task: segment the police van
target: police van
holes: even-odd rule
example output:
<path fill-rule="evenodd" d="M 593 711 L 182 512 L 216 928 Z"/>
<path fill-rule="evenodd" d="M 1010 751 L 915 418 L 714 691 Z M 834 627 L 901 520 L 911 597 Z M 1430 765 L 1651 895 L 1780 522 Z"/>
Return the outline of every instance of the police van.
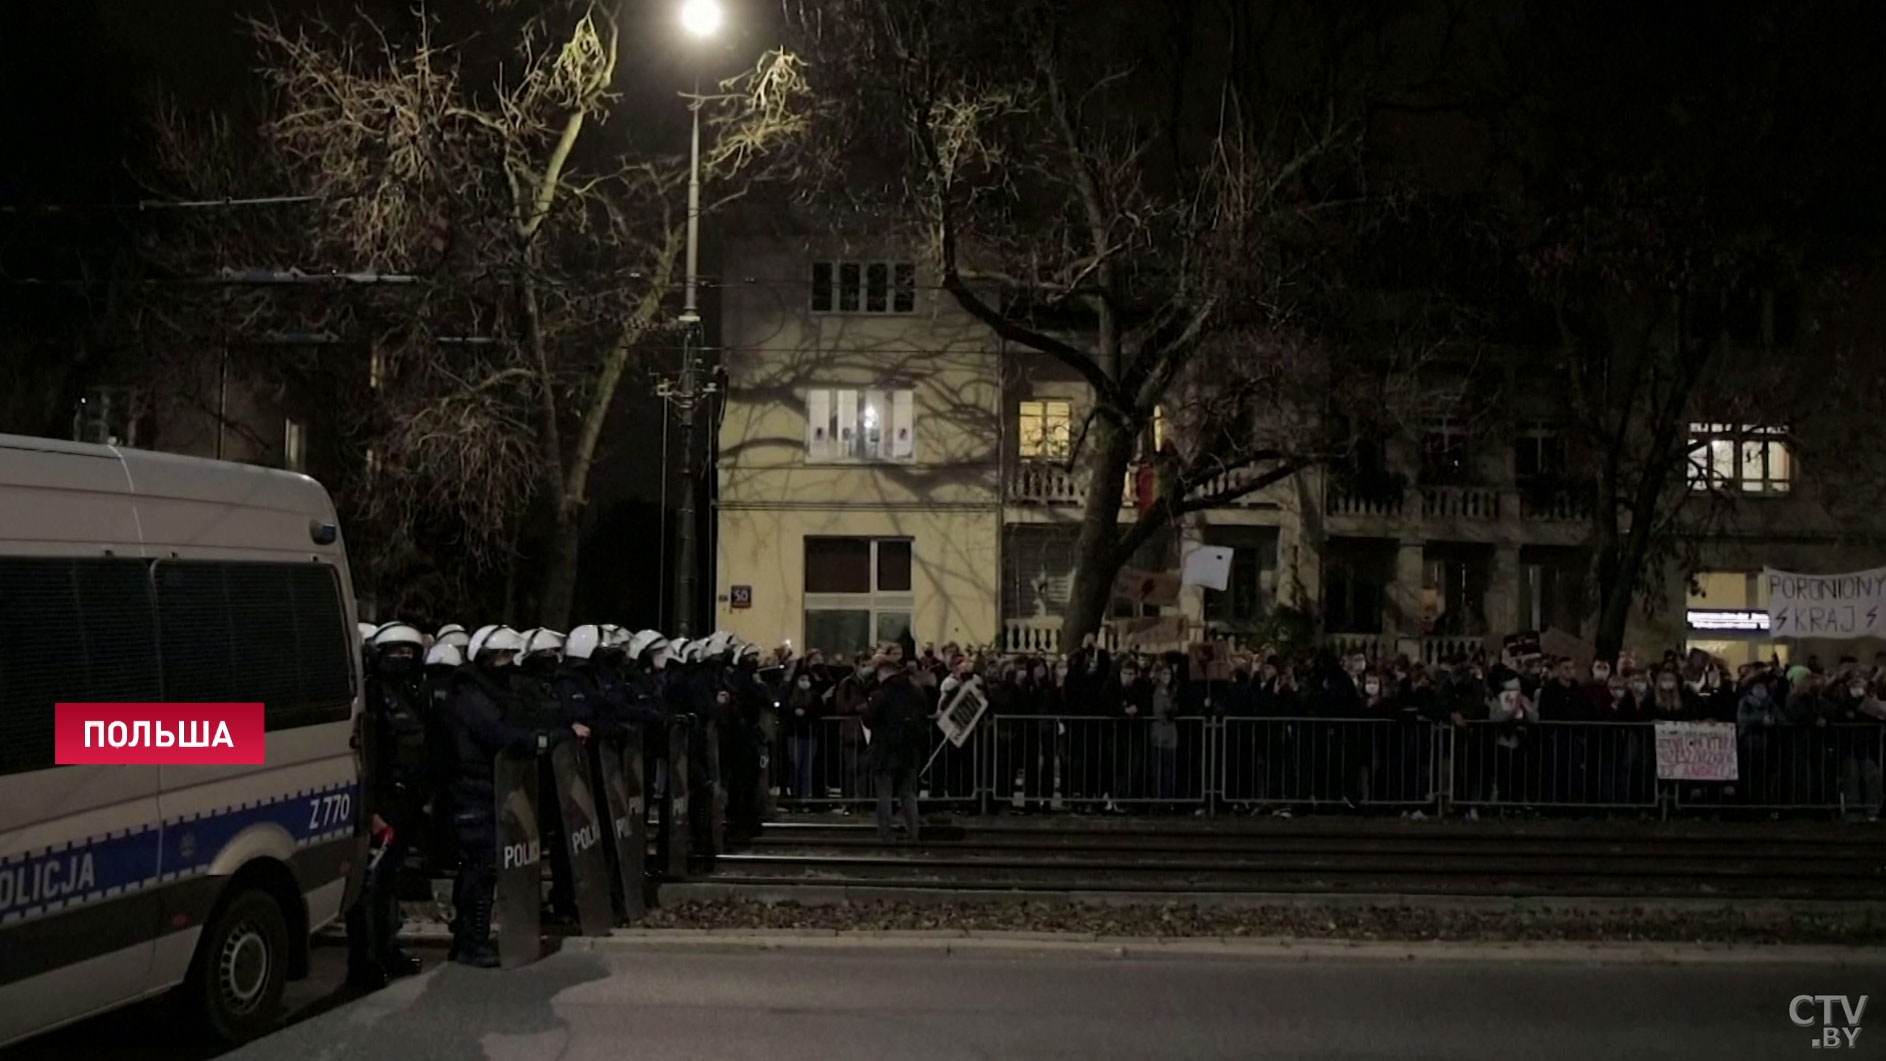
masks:
<path fill-rule="evenodd" d="M 0 1045 L 172 990 L 217 1038 L 236 1042 L 265 1033 L 279 1021 L 284 982 L 307 974 L 310 935 L 341 915 L 358 886 L 367 843 L 352 734 L 360 703 L 360 664 L 349 572 L 332 502 L 323 487 L 304 475 L 145 451 L 0 435 Z M 266 721 L 266 766 L 55 765 L 54 706 L 58 703 L 263 703 Z"/>

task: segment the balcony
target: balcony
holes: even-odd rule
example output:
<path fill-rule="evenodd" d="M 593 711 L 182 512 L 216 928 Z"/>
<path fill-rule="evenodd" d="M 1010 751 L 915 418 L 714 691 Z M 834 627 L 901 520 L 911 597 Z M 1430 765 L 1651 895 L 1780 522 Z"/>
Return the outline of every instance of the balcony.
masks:
<path fill-rule="evenodd" d="M 1042 461 L 1024 461 L 1012 468 L 1008 476 L 1007 497 L 1011 503 L 1077 507 L 1084 503 L 1089 475 L 1084 468 L 1069 469 L 1058 463 Z"/>
<path fill-rule="evenodd" d="M 1060 640 L 1060 635 L 1063 619 L 1059 616 L 1035 616 L 1024 618 L 1004 619 L 1001 647 L 1003 654 L 1020 655 L 1064 655 Z M 1101 626 L 1099 643 L 1110 652 L 1118 651 L 1120 644 L 1119 629 L 1109 622 Z"/>
<path fill-rule="evenodd" d="M 1421 502 L 1421 512 L 1424 519 L 1467 521 L 1495 521 L 1500 515 L 1500 492 L 1498 488 L 1481 486 L 1424 486 L 1419 487 Z"/>
<path fill-rule="evenodd" d="M 1517 494 L 1521 518 L 1528 521 L 1558 523 L 1587 523 L 1595 515 L 1589 488 L 1572 485 L 1541 485 L 1522 482 Z"/>

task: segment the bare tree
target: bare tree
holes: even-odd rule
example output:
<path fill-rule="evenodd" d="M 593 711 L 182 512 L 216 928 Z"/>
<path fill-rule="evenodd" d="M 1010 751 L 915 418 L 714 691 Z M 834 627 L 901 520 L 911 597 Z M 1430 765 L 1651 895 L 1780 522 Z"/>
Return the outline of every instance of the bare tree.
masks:
<path fill-rule="evenodd" d="M 1316 308 L 1329 283 L 1331 225 L 1354 226 L 1372 201 L 1356 170 L 1363 129 L 1353 116 L 1355 61 L 1379 45 L 1362 21 L 1304 4 L 1286 28 L 1258 17 L 1244 5 L 1191 2 L 1091 6 L 1051 0 L 995 5 L 846 0 L 788 6 L 801 48 L 816 64 L 825 126 L 844 188 L 858 198 L 903 209 L 953 303 L 1014 348 L 1051 358 L 1084 381 L 1093 398 L 1072 459 L 1085 463 L 1087 484 L 1063 643 L 1073 645 L 1103 620 L 1116 574 L 1137 549 L 1185 516 L 1267 488 L 1343 448 L 1325 419 L 1347 350 L 1324 330 Z M 1128 470 L 1142 459 L 1156 465 L 1157 490 L 1123 523 Z M 1327 45 L 1307 67 L 1285 52 L 1308 39 Z M 1150 452 L 1154 424 L 1164 414 L 1175 427 L 1161 453 Z M 815 191 L 831 202 L 837 181 Z"/>
<path fill-rule="evenodd" d="M 370 348 L 373 397 L 355 421 L 368 458 L 365 511 L 377 534 L 398 538 L 447 518 L 470 567 L 485 571 L 513 563 L 528 521 L 538 523 L 548 544 L 535 619 L 555 625 L 568 622 L 584 508 L 604 429 L 621 385 L 668 327 L 685 228 L 677 196 L 687 177 L 685 158 L 623 152 L 625 136 L 601 131 L 615 97 L 621 41 L 609 5 L 575 0 L 526 11 L 494 2 L 478 48 L 499 42 L 506 54 L 480 57 L 491 76 L 471 74 L 467 43 L 440 43 L 422 11 L 407 25 L 250 22 L 269 102 L 258 138 L 232 138 L 225 119 L 194 127 L 173 112 L 159 123 L 164 177 L 172 187 L 207 196 L 241 180 L 311 199 L 302 212 L 211 219 L 190 240 L 163 248 L 175 270 L 184 260 L 349 275 L 362 282 L 317 307 L 277 293 L 223 309 L 222 328 L 251 333 L 266 319 L 308 329 L 312 319 Z M 693 99 L 704 122 L 703 174 L 723 202 L 765 175 L 773 151 L 803 128 L 804 83 L 795 57 L 771 52 L 745 73 Z"/>

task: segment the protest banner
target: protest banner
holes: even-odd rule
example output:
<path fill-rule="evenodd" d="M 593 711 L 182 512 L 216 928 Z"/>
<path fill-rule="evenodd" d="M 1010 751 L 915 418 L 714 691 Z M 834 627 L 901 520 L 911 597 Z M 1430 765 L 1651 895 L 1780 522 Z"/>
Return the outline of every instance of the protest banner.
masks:
<path fill-rule="evenodd" d="M 1770 637 L 1848 639 L 1886 636 L 1886 566 L 1863 571 L 1826 576 L 1792 573 L 1764 567 L 1762 578 L 1766 590 Z"/>
<path fill-rule="evenodd" d="M 1738 781 L 1738 761 L 1735 725 L 1730 723 L 1657 721 L 1655 725 L 1657 772 L 1658 780 L 1699 781 Z"/>

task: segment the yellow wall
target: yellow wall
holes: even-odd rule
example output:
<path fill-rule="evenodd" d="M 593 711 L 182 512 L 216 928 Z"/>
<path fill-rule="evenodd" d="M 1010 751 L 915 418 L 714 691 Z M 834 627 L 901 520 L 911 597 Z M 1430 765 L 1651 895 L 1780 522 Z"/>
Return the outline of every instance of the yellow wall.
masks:
<path fill-rule="evenodd" d="M 811 536 L 913 538 L 913 635 L 918 642 L 987 642 L 996 639 L 999 623 L 1000 466 L 1005 436 L 998 343 L 935 288 L 935 278 L 919 260 L 915 315 L 810 314 L 809 263 L 822 259 L 879 260 L 913 257 L 887 248 L 799 246 L 748 241 L 736 247 L 734 271 L 757 279 L 725 289 L 723 343 L 729 390 L 720 437 L 716 625 L 767 647 L 788 639 L 803 653 L 804 538 Z M 805 390 L 838 387 L 912 390 L 915 410 L 914 459 L 907 463 L 807 464 Z M 735 610 L 729 600 L 732 586 L 751 587 L 752 607 Z"/>
<path fill-rule="evenodd" d="M 976 644 L 994 642 L 999 624 L 998 514 L 993 511 L 917 509 L 891 510 L 843 506 L 818 509 L 774 507 L 721 511 L 716 625 L 754 643 L 771 647 L 789 639 L 798 651 L 826 646 L 806 646 L 803 624 L 804 540 L 807 536 L 908 537 L 913 539 L 912 594 L 914 598 L 913 636 L 917 642 Z M 726 597 L 735 584 L 752 587 L 752 608 L 732 609 Z"/>

